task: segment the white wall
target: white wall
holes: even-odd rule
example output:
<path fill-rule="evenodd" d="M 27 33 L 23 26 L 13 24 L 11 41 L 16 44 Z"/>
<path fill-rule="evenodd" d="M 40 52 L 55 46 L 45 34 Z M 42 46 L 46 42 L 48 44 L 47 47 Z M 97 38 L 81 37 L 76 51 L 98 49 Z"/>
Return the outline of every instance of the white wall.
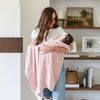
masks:
<path fill-rule="evenodd" d="M 26 47 L 29 45 L 31 38 L 30 39 L 31 33 L 33 29 L 38 23 L 38 21 L 40 17 L 42 11 L 45 7 L 49 6 L 49 0 L 28 0 L 30 1 L 26 0 L 20 0 L 21 8 L 21 31 L 23 39 L 23 43 L 24 47 L 23 50 L 24 48 L 24 53 L 22 55 L 22 60 L 21 75 L 21 84 L 22 82 L 21 87 L 21 100 L 37 100 L 35 96 L 32 92 L 29 84 L 25 76 L 24 69 L 25 71 L 25 66 L 24 62 L 25 64 L 25 59 Z"/>
<path fill-rule="evenodd" d="M 20 100 L 20 74 L 21 62 L 21 58 L 20 53 L 0 53 L 0 100 Z M 19 0 L 0 0 L 0 38 L 3 37 L 19 37 L 20 35 L 20 9 Z"/>
<path fill-rule="evenodd" d="M 20 36 L 20 9 L 19 0 L 0 0 L 0 37 L 2 37 L 7 36 L 5 37 L 10 36 Z"/>
<path fill-rule="evenodd" d="M 100 6 L 100 0 L 50 0 L 50 6 L 51 6 L 56 9 L 57 13 L 58 13 L 59 10 L 62 10 L 64 15 L 64 18 L 66 18 L 67 7 L 93 7 L 94 11 L 94 26 L 96 26 L 100 27 L 100 14 L 99 12 L 100 8 L 99 4 Z M 83 73 L 84 69 L 85 69 L 89 67 L 93 67 L 94 72 L 95 84 L 100 84 L 100 77 L 99 79 L 100 73 L 100 60 L 66 60 L 64 61 L 65 65 L 65 69 L 67 67 L 69 67 L 71 71 L 72 69 L 75 70 L 76 70 L 78 66 L 79 67 L 79 71 L 81 76 L 83 75 Z M 77 43 L 78 50 L 78 54 L 83 55 L 87 55 L 90 53 L 83 53 L 82 50 L 82 37 L 85 36 L 95 36 L 100 37 L 100 28 L 99 30 L 93 29 L 95 30 L 85 29 L 65 29 L 66 32 L 72 34 L 72 35 L 74 38 L 74 39 Z M 100 100 L 100 91 L 66 91 L 66 99 L 68 100 L 72 100 L 72 98 L 81 98 L 79 99 L 85 98 L 87 100 Z M 80 77 L 81 82 L 82 81 L 83 77 Z M 100 56 L 100 53 L 95 54 Z"/>

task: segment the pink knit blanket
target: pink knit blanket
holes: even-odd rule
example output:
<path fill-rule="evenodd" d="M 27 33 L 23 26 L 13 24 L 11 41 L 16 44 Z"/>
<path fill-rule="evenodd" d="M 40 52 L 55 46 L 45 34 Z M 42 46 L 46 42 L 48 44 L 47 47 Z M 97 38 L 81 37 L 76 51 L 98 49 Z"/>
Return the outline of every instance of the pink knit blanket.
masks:
<path fill-rule="evenodd" d="M 39 52 L 39 48 L 42 44 L 37 46 L 33 45 L 29 45 L 27 48 L 26 56 L 25 67 L 25 73 L 27 78 L 29 82 L 33 92 L 37 95 L 41 97 L 41 94 L 44 88 L 48 88 L 49 90 L 53 91 L 56 83 L 60 74 L 61 68 L 62 68 L 64 53 L 60 52 L 49 52 L 45 54 L 43 54 L 40 50 Z M 70 50 L 69 46 L 64 43 L 62 43 L 62 42 L 58 40 L 54 40 L 54 41 L 44 43 L 51 46 L 57 46 L 64 47 L 68 49 L 69 52 Z"/>

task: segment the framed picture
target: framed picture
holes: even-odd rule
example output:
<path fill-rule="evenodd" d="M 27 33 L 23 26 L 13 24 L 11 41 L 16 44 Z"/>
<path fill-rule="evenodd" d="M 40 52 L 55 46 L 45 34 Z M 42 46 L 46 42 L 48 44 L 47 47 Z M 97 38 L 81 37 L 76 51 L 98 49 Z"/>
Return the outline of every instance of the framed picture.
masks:
<path fill-rule="evenodd" d="M 71 43 L 72 50 L 69 52 L 67 53 L 77 53 L 77 45 L 75 40 L 73 43 Z"/>
<path fill-rule="evenodd" d="M 100 52 L 100 37 L 82 37 L 82 52 Z"/>
<path fill-rule="evenodd" d="M 67 26 L 74 27 L 93 27 L 93 8 L 89 7 L 68 7 L 67 10 Z"/>

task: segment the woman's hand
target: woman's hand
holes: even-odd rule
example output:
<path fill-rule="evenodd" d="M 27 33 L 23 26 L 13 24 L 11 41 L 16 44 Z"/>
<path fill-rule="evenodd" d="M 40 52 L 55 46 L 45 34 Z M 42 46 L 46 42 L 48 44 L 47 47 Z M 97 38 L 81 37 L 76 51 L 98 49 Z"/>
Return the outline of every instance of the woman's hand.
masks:
<path fill-rule="evenodd" d="M 72 49 L 72 46 L 70 45 L 69 44 L 70 51 L 68 51 L 69 53 Z"/>
<path fill-rule="evenodd" d="M 45 44 L 44 44 L 40 46 L 40 51 L 44 51 L 42 52 L 45 53 L 50 52 L 52 47 Z"/>

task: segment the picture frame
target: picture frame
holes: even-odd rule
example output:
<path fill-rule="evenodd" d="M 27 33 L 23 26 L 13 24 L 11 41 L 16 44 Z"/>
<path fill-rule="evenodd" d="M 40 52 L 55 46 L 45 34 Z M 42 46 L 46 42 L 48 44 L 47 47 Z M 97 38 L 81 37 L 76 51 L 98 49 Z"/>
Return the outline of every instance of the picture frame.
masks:
<path fill-rule="evenodd" d="M 70 27 L 93 27 L 93 8 L 91 7 L 67 7 L 67 26 Z"/>
<path fill-rule="evenodd" d="M 71 44 L 72 50 L 69 52 L 66 53 L 77 53 L 77 45 L 76 41 L 73 41 Z"/>
<path fill-rule="evenodd" d="M 82 37 L 82 52 L 100 52 L 100 37 Z"/>

